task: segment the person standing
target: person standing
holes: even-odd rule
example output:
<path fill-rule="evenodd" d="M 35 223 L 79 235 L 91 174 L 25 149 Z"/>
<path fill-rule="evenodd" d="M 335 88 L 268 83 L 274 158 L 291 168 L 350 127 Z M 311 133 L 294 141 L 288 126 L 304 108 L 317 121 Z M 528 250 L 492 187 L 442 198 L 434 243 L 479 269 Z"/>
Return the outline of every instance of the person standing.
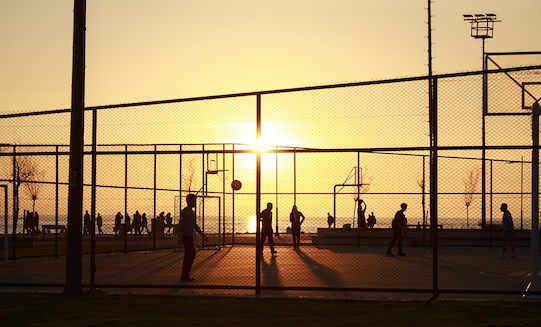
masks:
<path fill-rule="evenodd" d="M 131 235 L 132 231 L 132 223 L 131 218 L 128 213 L 126 213 L 125 220 L 125 234 L 126 236 L 129 232 Z"/>
<path fill-rule="evenodd" d="M 167 213 L 166 217 L 165 215 L 166 226 L 168 229 L 167 234 L 169 234 L 171 233 L 171 229 L 173 226 L 173 222 L 172 224 L 173 219 L 172 218 L 171 213 Z"/>
<path fill-rule="evenodd" d="M 120 227 L 122 223 L 122 219 L 123 217 L 121 213 L 119 212 L 118 211 L 115 217 L 115 224 L 114 228 L 115 236 L 120 232 Z"/>
<path fill-rule="evenodd" d="M 507 244 L 509 244 L 511 248 L 512 254 L 511 252 L 510 257 L 516 257 L 514 243 L 514 227 L 512 218 L 511 214 L 508 209 L 507 203 L 502 203 L 500 209 L 503 213 L 502 222 L 503 233 L 502 240 L 502 253 L 498 256 L 501 258 L 505 258 L 505 253 L 507 248 Z"/>
<path fill-rule="evenodd" d="M 273 203 L 267 203 L 267 208 L 263 210 L 260 214 L 259 219 L 262 223 L 261 233 L 261 254 L 263 254 L 263 246 L 266 238 L 268 237 L 268 242 L 272 255 L 276 254 L 277 251 L 275 249 L 273 240 L 272 217 L 272 213 Z"/>
<path fill-rule="evenodd" d="M 328 223 L 328 228 L 332 228 L 333 224 L 334 226 L 335 221 L 334 217 L 328 213 L 327 221 Z"/>
<path fill-rule="evenodd" d="M 367 221 L 367 226 L 368 228 L 373 229 L 375 224 L 376 224 L 376 219 L 374 213 L 372 212 L 373 213 L 369 214 Z"/>
<path fill-rule="evenodd" d="M 188 194 L 186 197 L 187 206 L 181 211 L 181 217 L 179 223 L 179 237 L 184 247 L 184 256 L 182 270 L 181 280 L 186 281 L 192 281 L 195 279 L 190 276 L 190 272 L 196 255 L 194 240 L 194 231 L 200 234 L 206 242 L 207 237 L 200 229 L 196 222 L 196 217 L 194 209 L 196 204 L 196 195 L 192 194 Z"/>
<path fill-rule="evenodd" d="M 133 222 L 132 226 L 133 230 L 136 235 L 140 235 L 141 233 L 141 219 L 142 219 L 141 215 L 137 209 L 136 212 L 133 216 Z"/>
<path fill-rule="evenodd" d="M 37 211 L 35 211 L 34 215 L 34 219 L 33 219 L 35 226 L 35 231 L 36 233 L 40 233 L 39 226 L 39 215 Z"/>
<path fill-rule="evenodd" d="M 300 238 L 301 226 L 304 221 L 305 217 L 302 213 L 303 212 L 298 211 L 297 207 L 298 206 L 294 205 L 290 214 L 291 229 L 292 231 L 294 250 L 295 250 L 299 249 L 300 243 Z"/>
<path fill-rule="evenodd" d="M 358 205 L 358 227 L 362 229 L 366 229 L 366 218 L 365 214 L 367 207 L 366 203 L 361 199 L 360 198 Z M 364 203 L 364 207 L 363 209 L 363 205 Z"/>
<path fill-rule="evenodd" d="M 86 212 L 84 216 L 83 223 L 84 231 L 84 235 L 90 234 L 89 233 L 90 229 L 90 225 L 91 221 L 90 216 L 88 212 L 88 210 L 86 210 Z"/>
<path fill-rule="evenodd" d="M 392 222 L 393 237 L 389 245 L 387 250 L 386 255 L 391 256 L 395 256 L 392 252 L 392 248 L 397 240 L 398 242 L 398 251 L 397 256 L 403 256 L 407 255 L 402 251 L 403 235 L 407 234 L 407 225 L 406 218 L 404 212 L 407 208 L 407 204 L 402 202 L 401 206 L 401 210 L 397 211 L 394 218 Z"/>
<path fill-rule="evenodd" d="M 99 234 L 103 234 L 102 228 L 103 222 L 102 216 L 101 216 L 99 212 L 97 218 L 96 224 L 97 222 L 98 232 Z"/>

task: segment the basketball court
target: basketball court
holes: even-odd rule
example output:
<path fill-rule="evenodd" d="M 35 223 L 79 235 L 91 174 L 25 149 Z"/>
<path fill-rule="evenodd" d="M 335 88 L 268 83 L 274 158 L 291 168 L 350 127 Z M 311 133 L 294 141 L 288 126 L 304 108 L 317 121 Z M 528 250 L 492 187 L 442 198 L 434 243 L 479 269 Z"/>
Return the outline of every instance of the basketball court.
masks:
<path fill-rule="evenodd" d="M 268 248 L 264 249 L 260 270 L 261 295 L 268 296 L 359 298 L 374 298 L 381 299 L 396 298 L 425 300 L 430 298 L 433 285 L 432 249 L 406 247 L 407 257 L 389 257 L 385 255 L 385 248 L 380 246 L 329 246 L 325 247 L 303 246 L 297 252 L 289 246 L 277 246 L 277 256 L 272 256 Z M 96 288 L 109 293 L 182 294 L 205 294 L 254 295 L 256 282 L 255 246 L 236 246 L 214 250 L 199 250 L 192 271 L 195 281 L 191 283 L 179 280 L 184 252 L 168 250 L 154 252 L 96 255 Z M 497 292 L 523 292 L 530 282 L 530 257 L 526 248 L 518 248 L 516 258 L 496 258 L 500 248 L 453 248 L 439 248 L 438 265 L 438 288 L 444 292 L 438 298 L 445 299 L 483 299 L 516 300 L 521 298 L 521 294 L 490 294 Z M 65 258 L 46 258 L 20 260 L 0 267 L 0 278 L 3 284 L 22 284 L 35 283 L 36 287 L 27 287 L 33 291 L 61 291 L 63 287 L 49 288 L 43 284 L 63 284 L 65 280 Z M 85 256 L 83 260 L 83 282 L 87 290 L 90 276 L 89 257 Z M 471 289 L 487 294 L 471 294 Z M 14 288 L 2 286 L 4 292 Z"/>

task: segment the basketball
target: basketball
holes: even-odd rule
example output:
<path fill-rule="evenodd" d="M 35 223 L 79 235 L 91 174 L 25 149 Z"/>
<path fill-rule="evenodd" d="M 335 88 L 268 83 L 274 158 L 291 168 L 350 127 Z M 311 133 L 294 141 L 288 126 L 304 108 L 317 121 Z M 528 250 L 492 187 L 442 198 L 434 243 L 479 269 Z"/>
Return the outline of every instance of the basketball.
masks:
<path fill-rule="evenodd" d="M 242 185 L 242 183 L 238 180 L 234 180 L 233 182 L 232 180 L 231 186 L 233 190 L 237 191 L 241 189 Z"/>
<path fill-rule="evenodd" d="M 417 240 L 413 240 L 411 243 L 412 247 L 416 248 L 417 246 L 418 248 L 419 242 Z"/>

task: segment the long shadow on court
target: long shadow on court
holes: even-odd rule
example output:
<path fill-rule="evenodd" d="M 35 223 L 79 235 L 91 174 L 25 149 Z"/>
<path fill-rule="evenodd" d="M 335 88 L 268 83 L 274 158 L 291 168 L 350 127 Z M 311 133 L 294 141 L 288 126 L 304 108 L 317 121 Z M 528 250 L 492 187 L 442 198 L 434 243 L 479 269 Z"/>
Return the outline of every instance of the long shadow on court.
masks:
<path fill-rule="evenodd" d="M 262 286 L 273 287 L 277 287 L 282 286 L 281 280 L 278 267 L 276 261 L 276 256 L 271 256 L 270 259 L 261 258 L 261 271 L 263 279 L 262 282 Z M 273 290 L 271 291 L 265 291 L 265 294 L 278 295 L 278 296 L 282 295 L 283 296 L 285 292 L 278 290 Z"/>
<path fill-rule="evenodd" d="M 328 268 L 326 265 L 315 260 L 311 257 L 303 250 L 299 249 L 298 254 L 300 258 L 309 268 L 316 267 L 316 269 L 312 269 L 312 274 L 321 282 L 322 286 L 333 287 L 337 287 L 342 286 L 346 283 L 341 276 L 341 275 L 332 269 Z"/>

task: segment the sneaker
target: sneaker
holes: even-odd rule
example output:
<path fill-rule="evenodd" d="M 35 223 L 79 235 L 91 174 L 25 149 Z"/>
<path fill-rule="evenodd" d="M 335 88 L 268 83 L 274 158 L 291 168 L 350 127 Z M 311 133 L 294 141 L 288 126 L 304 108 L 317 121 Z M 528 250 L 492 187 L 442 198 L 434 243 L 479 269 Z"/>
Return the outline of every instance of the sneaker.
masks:
<path fill-rule="evenodd" d="M 402 252 L 397 253 L 398 256 L 406 256 L 406 254 Z"/>
<path fill-rule="evenodd" d="M 501 253 L 501 254 L 496 257 L 498 258 L 505 258 L 506 257 L 504 253 Z"/>
<path fill-rule="evenodd" d="M 512 253 L 508 256 L 511 258 L 516 258 L 516 254 L 514 253 Z"/>
<path fill-rule="evenodd" d="M 182 281 L 190 281 L 188 282 L 194 281 L 194 278 L 193 278 L 188 275 L 182 275 L 181 278 Z"/>
<path fill-rule="evenodd" d="M 386 252 L 386 255 L 389 256 L 393 256 L 395 255 L 391 252 Z"/>

